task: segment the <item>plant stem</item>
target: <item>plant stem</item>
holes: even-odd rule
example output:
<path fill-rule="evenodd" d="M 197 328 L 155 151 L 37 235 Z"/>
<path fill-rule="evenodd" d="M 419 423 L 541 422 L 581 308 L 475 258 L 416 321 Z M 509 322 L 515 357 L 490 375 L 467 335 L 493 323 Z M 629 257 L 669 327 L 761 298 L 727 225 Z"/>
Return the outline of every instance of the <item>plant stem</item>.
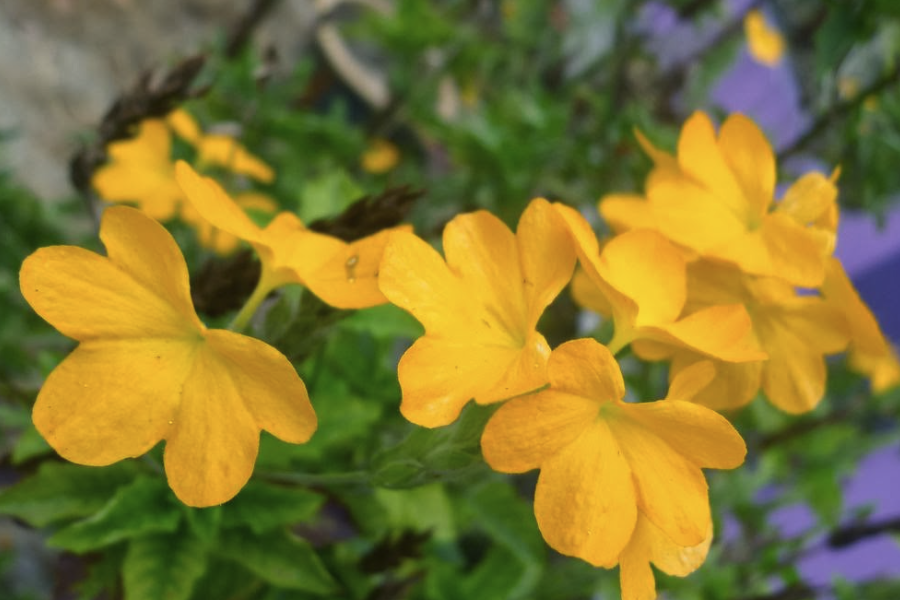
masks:
<path fill-rule="evenodd" d="M 261 304 L 273 289 L 278 288 L 278 283 L 272 275 L 263 267 L 259 280 L 253 292 L 244 305 L 229 325 L 228 329 L 235 332 L 239 333 L 243 331 Z"/>

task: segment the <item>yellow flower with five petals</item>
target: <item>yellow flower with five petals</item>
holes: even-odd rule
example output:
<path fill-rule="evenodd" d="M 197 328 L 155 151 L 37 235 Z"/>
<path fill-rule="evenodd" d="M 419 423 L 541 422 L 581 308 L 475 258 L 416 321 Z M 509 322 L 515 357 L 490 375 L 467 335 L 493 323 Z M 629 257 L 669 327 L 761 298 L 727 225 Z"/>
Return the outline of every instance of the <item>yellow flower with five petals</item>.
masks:
<path fill-rule="evenodd" d="M 538 388 L 546 383 L 546 360 L 551 352 L 544 337 L 536 330 L 537 321 L 544 310 L 570 280 L 576 258 L 564 223 L 545 199 L 533 200 L 522 215 L 515 235 L 498 218 L 484 211 L 457 216 L 445 227 L 442 240 L 446 261 L 428 244 L 411 233 L 394 233 L 388 243 L 380 266 L 379 286 L 389 301 L 412 314 L 425 327 L 425 333 L 403 355 L 397 368 L 402 394 L 401 411 L 410 422 L 432 428 L 453 422 L 469 399 L 481 404 L 494 403 Z"/>
<path fill-rule="evenodd" d="M 80 344 L 48 377 L 38 395 L 32 415 L 37 430 L 62 457 L 80 464 L 101 466 L 144 454 L 165 439 L 164 464 L 170 487 L 181 500 L 190 506 L 210 506 L 229 501 L 251 477 L 262 429 L 289 443 L 304 443 L 315 432 L 317 420 L 304 385 L 288 360 L 278 351 L 260 341 L 229 331 L 207 329 L 198 318 L 191 303 L 186 263 L 172 237 L 160 224 L 132 207 L 112 207 L 105 212 L 99 234 L 107 250 L 107 257 L 76 247 L 60 246 L 39 249 L 24 261 L 20 274 L 21 293 L 40 316 Z"/>
<path fill-rule="evenodd" d="M 625 387 L 619 367 L 611 353 L 594 340 L 582 339 L 564 343 L 552 352 L 548 366 L 549 388 L 511 400 L 499 408 L 487 423 L 480 442 L 485 459 L 493 469 L 507 473 L 520 473 L 540 468 L 534 503 L 535 517 L 544 538 L 555 550 L 607 569 L 622 563 L 623 598 L 652 598 L 656 596 L 637 592 L 654 589 L 650 562 L 675 575 L 685 575 L 702 563 L 711 537 L 711 520 L 707 484 L 701 468 L 733 469 L 742 463 L 747 450 L 740 436 L 723 416 L 687 400 L 711 379 L 712 369 L 707 362 L 685 372 L 674 381 L 667 399 L 648 403 L 624 403 Z"/>

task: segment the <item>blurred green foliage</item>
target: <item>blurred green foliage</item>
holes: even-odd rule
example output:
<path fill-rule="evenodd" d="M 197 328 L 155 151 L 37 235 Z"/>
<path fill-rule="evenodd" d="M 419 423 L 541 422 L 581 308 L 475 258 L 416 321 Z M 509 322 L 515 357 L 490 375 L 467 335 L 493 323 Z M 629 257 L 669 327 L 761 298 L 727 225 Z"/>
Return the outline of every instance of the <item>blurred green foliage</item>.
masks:
<path fill-rule="evenodd" d="M 473 406 L 451 427 L 430 431 L 407 424 L 398 413 L 397 356 L 421 330 L 414 320 L 391 306 L 344 314 L 323 307 L 300 290 L 284 290 L 250 331 L 291 356 L 309 388 L 321 425 L 309 444 L 293 447 L 264 434 L 254 480 L 228 505 L 203 510 L 181 506 L 165 485 L 158 448 L 145 458 L 98 469 L 60 463 L 30 425 L 29 408 L 42 379 L 72 346 L 28 309 L 17 288 L 20 262 L 37 247 L 65 242 L 96 248 L 87 211 L 75 200 L 47 206 L 0 172 L 0 472 L 7 487 L 0 493 L 0 513 L 42 533 L 54 561 L 77 556 L 82 574 L 64 592 L 83 600 L 124 597 L 130 600 L 299 600 L 308 598 L 472 600 L 618 597 L 618 576 L 548 550 L 532 516 L 533 473 L 509 478 L 491 473 L 481 460 L 477 439 L 490 410 Z M 210 91 L 186 106 L 203 124 L 237 123 L 243 143 L 276 168 L 277 179 L 263 190 L 308 221 L 336 216 L 358 198 L 400 183 L 427 190 L 410 217 L 420 234 L 436 242 L 443 224 L 459 212 L 486 207 L 512 225 L 530 197 L 560 199 L 590 211 L 600 194 L 640 190 L 649 164 L 631 133 L 636 126 L 670 149 L 686 113 L 703 106 L 711 84 L 732 61 L 743 40 L 735 28 L 672 72 L 661 72 L 635 23 L 645 2 L 491 2 L 399 0 L 391 17 L 363 11 L 341 25 L 345 35 L 377 64 L 395 97 L 387 109 L 370 107 L 333 77 L 317 55 L 280 66 L 264 80 L 258 73 L 271 67 L 264 54 L 249 48 L 230 60 L 215 46 L 205 75 Z M 861 379 L 832 363 L 828 396 L 815 412 L 792 418 L 759 401 L 732 417 L 751 448 L 747 464 L 739 470 L 709 474 L 718 537 L 705 566 L 686 580 L 657 575 L 659 590 L 683 600 L 811 598 L 830 590 L 838 598 L 894 599 L 900 592 L 897 578 L 860 583 L 838 580 L 827 590 L 806 587 L 796 559 L 851 517 L 842 500 L 842 485 L 871 450 L 900 442 L 897 392 L 873 399 Z M 808 152 L 830 165 L 842 165 L 841 202 L 881 215 L 900 189 L 900 92 L 897 88 L 900 7 L 890 0 L 804 2 L 784 0 L 763 3 L 780 16 L 812 123 L 809 136 L 786 154 Z M 398 168 L 380 175 L 361 170 L 360 158 L 373 136 L 388 138 L 401 149 Z M 816 523 L 798 537 L 786 538 L 770 520 L 775 511 L 799 502 L 812 508 Z M 628 381 L 643 399 L 665 396 L 665 372 L 656 364 L 629 370 Z M 722 18 L 718 2 L 674 0 L 667 3 L 685 19 Z M 193 273 L 212 257 L 189 240 L 190 231 L 174 224 Z M 550 339 L 565 339 L 575 332 L 574 315 L 552 321 Z M 841 98 L 834 73 L 859 77 L 859 94 Z M 12 553 L 0 554 L 0 587 L 16 578 Z M 876 44 L 876 59 L 856 68 L 852 60 Z M 24 591 L 6 600 L 34 598 Z"/>

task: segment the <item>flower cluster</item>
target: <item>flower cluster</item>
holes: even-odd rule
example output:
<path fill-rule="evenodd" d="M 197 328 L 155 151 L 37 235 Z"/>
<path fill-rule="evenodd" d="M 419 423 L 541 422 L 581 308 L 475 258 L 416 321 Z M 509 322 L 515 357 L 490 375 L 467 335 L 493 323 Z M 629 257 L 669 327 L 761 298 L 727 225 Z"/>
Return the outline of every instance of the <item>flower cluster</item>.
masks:
<path fill-rule="evenodd" d="M 166 473 L 174 493 L 188 505 L 206 506 L 229 501 L 251 477 L 262 429 L 292 444 L 306 442 L 318 426 L 306 389 L 290 362 L 276 349 L 240 333 L 263 300 L 280 285 L 301 284 L 329 305 L 351 310 L 390 302 L 419 319 L 425 331 L 399 359 L 400 411 L 410 422 L 433 429 L 456 421 L 467 402 L 498 405 L 481 434 L 484 461 L 502 474 L 539 470 L 533 511 L 544 540 L 557 551 L 605 568 L 619 566 L 623 599 L 644 600 L 656 597 L 652 565 L 670 575 L 687 576 L 704 562 L 714 535 L 705 469 L 733 469 L 743 463 L 747 450 L 741 435 L 718 411 L 748 404 L 761 389 L 772 403 L 791 414 L 812 410 L 825 394 L 826 356 L 849 349 L 849 363 L 882 390 L 900 382 L 900 361 L 834 257 L 838 216 L 836 175 L 805 174 L 777 200 L 775 156 L 759 129 L 742 115 L 731 115 L 717 132 L 707 115 L 696 113 L 685 124 L 674 156 L 637 137 L 654 163 L 642 195 L 611 195 L 601 199 L 598 210 L 617 234 L 600 241 L 584 216 L 569 206 L 537 198 L 525 208 L 515 232 L 487 211 L 458 215 L 443 229 L 443 256 L 403 225 L 351 242 L 309 230 L 294 213 L 280 212 L 264 227 L 257 225 L 217 182 L 169 156 L 170 129 L 197 149 L 199 165 L 217 164 L 261 181 L 272 180 L 272 171 L 231 139 L 205 134 L 180 110 L 164 121 L 143 122 L 137 138 L 111 147 L 112 163 L 98 172 L 94 184 L 106 199 L 136 202 L 143 210 L 109 207 L 100 226 L 107 257 L 69 246 L 39 249 L 21 267 L 21 290 L 36 312 L 80 345 L 46 380 L 33 410 L 36 428 L 64 458 L 87 465 L 103 465 L 144 453 L 164 439 Z M 172 237 L 157 221 L 179 214 L 225 239 L 250 244 L 262 263 L 259 284 L 228 330 L 206 329 L 191 305 L 186 264 Z M 576 302 L 609 318 L 615 331 L 605 345 L 592 338 L 570 340 L 553 349 L 539 329 L 543 312 L 570 283 Z M 628 393 L 616 356 L 626 348 L 643 360 L 669 362 L 669 391 L 664 399 L 636 403 Z"/>

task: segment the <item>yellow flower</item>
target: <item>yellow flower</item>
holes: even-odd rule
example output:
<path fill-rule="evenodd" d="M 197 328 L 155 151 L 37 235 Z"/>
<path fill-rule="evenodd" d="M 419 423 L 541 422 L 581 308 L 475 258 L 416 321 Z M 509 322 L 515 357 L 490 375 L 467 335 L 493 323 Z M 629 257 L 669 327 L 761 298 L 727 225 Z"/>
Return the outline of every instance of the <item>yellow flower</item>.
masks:
<path fill-rule="evenodd" d="M 600 201 L 600 212 L 619 231 L 641 227 L 655 228 L 672 241 L 698 255 L 735 264 L 748 274 L 780 278 L 794 285 L 817 288 L 824 279 L 826 261 L 835 246 L 836 191 L 833 179 L 817 173 L 806 174 L 789 188 L 781 202 L 774 203 L 775 177 L 775 157 L 762 132 L 746 117 L 735 113 L 726 120 L 717 137 L 711 121 L 705 114 L 697 112 L 684 124 L 678 144 L 677 159 L 651 146 L 641 135 L 639 139 L 657 165 L 646 181 L 646 202 L 635 195 L 613 195 Z"/>
<path fill-rule="evenodd" d="M 183 202 L 180 219 L 191 226 L 196 232 L 200 245 L 211 250 L 220 255 L 228 255 L 237 249 L 240 241 L 236 236 L 215 227 L 208 221 L 204 219 L 191 202 Z M 234 195 L 234 202 L 243 210 L 253 210 L 268 214 L 274 214 L 278 209 L 277 203 L 270 197 L 260 193 L 251 191 L 246 191 Z"/>
<path fill-rule="evenodd" d="M 839 353 L 846 348 L 849 337 L 845 320 L 840 311 L 820 297 L 799 295 L 789 284 L 776 279 L 748 277 L 732 267 L 707 261 L 698 261 L 688 266 L 688 295 L 687 312 L 707 306 L 730 302 L 743 302 L 752 321 L 755 337 L 769 358 L 766 362 L 739 364 L 716 363 L 717 376 L 711 385 L 697 395 L 695 401 L 718 410 L 737 408 L 751 401 L 761 387 L 770 401 L 779 408 L 790 413 L 802 413 L 814 409 L 825 393 L 827 370 L 824 355 Z M 675 375 L 703 357 L 695 353 L 680 351 L 672 355 L 671 374 Z"/>
<path fill-rule="evenodd" d="M 361 163 L 362 169 L 370 173 L 377 174 L 385 173 L 395 168 L 399 161 L 400 155 L 396 146 L 386 139 L 378 138 L 371 141 L 367 149 L 362 156 Z"/>
<path fill-rule="evenodd" d="M 410 233 L 394 233 L 385 249 L 379 278 L 381 290 L 389 301 L 412 314 L 424 325 L 425 332 L 402 357 L 397 369 L 402 391 L 401 413 L 411 422 L 431 428 L 452 423 L 470 398 L 481 404 L 493 403 L 536 389 L 546 383 L 546 361 L 550 351 L 545 339 L 535 328 L 542 312 L 570 280 L 576 258 L 565 225 L 545 199 L 533 200 L 521 217 L 515 235 L 498 218 L 484 211 L 457 216 L 446 227 L 442 238 L 446 261 L 428 244 Z"/>
<path fill-rule="evenodd" d="M 648 403 L 624 403 L 625 387 L 619 367 L 609 351 L 594 340 L 582 339 L 564 343 L 552 352 L 548 363 L 549 388 L 508 401 L 491 417 L 480 440 L 486 462 L 497 471 L 514 474 L 540 468 L 533 506 L 538 525 L 547 543 L 561 553 L 583 559 L 593 565 L 610 568 L 621 562 L 625 598 L 641 597 L 631 592 L 652 586 L 652 572 L 644 566 L 652 561 L 668 573 L 685 574 L 700 564 L 712 533 L 707 484 L 701 468 L 735 468 L 742 463 L 747 450 L 742 439 L 727 420 L 710 410 L 687 400 L 708 382 L 713 372 L 708 362 L 685 372 L 674 381 L 667 399 Z M 676 555 L 684 551 L 689 555 L 680 568 L 670 568 Z"/>
<path fill-rule="evenodd" d="M 201 168 L 209 165 L 220 166 L 234 173 L 244 175 L 264 183 L 271 183 L 274 179 L 274 171 L 267 164 L 244 148 L 234 137 L 222 134 L 203 134 L 191 115 L 182 109 L 178 109 L 167 116 L 167 122 L 180 137 L 195 147 L 198 153 L 198 163 Z"/>
<path fill-rule="evenodd" d="M 199 176 L 187 163 L 180 160 L 176 166 L 176 179 L 195 210 L 206 220 L 217 228 L 251 244 L 259 255 L 263 270 L 255 295 L 259 301 L 278 286 L 294 283 L 303 285 L 325 302 L 339 308 L 362 308 L 382 304 L 387 301 L 377 286 L 378 265 L 390 231 L 384 231 L 350 243 L 345 242 L 337 238 L 308 230 L 294 213 L 282 212 L 265 228 L 258 227 L 213 179 Z"/>
<path fill-rule="evenodd" d="M 174 172 L 171 160 L 171 137 L 168 129 L 162 120 L 149 119 L 144 121 L 138 126 L 137 135 L 132 139 L 111 143 L 106 150 L 111 160 L 95 172 L 92 183 L 100 197 L 109 202 L 132 202 L 154 219 L 164 221 L 176 217 L 182 197 L 181 192 L 174 178 Z"/>
<path fill-rule="evenodd" d="M 855 370 L 870 378 L 873 391 L 880 393 L 900 384 L 900 360 L 895 349 L 888 342 L 871 311 L 861 298 L 838 260 L 833 258 L 829 263 L 825 282 L 822 287 L 822 293 L 826 301 L 839 309 L 847 320 L 850 332 L 849 365 Z"/>
<path fill-rule="evenodd" d="M 687 298 L 686 263 L 680 252 L 660 234 L 651 230 L 634 230 L 615 237 L 606 244 L 601 252 L 595 235 L 586 220 L 574 209 L 557 204 L 556 208 L 568 224 L 578 253 L 579 261 L 590 284 L 579 282 L 573 286 L 576 300 L 582 305 L 612 317 L 615 324 L 615 334 L 609 346 L 615 352 L 635 340 L 652 340 L 661 345 L 688 348 L 723 360 L 735 362 L 758 361 L 766 358 L 753 339 L 750 319 L 741 303 L 732 302 L 704 308 L 682 319 L 682 312 Z M 591 287 L 599 292 L 600 299 L 590 291 Z"/>
<path fill-rule="evenodd" d="M 275 349 L 259 341 L 230 331 L 206 329 L 191 304 L 186 263 L 173 239 L 162 226 L 136 209 L 115 206 L 105 212 L 100 232 L 108 257 L 71 246 L 41 248 L 24 261 L 20 275 L 21 293 L 38 314 L 80 345 L 47 377 L 34 406 L 33 419 L 38 431 L 63 458 L 80 464 L 101 466 L 146 453 L 161 440 L 165 440 L 164 463 L 170 487 L 183 502 L 196 507 L 226 503 L 250 479 L 256 457 L 261 429 L 291 443 L 305 443 L 316 429 L 316 418 L 303 383 L 288 360 Z"/>
<path fill-rule="evenodd" d="M 768 66 L 776 66 L 780 61 L 784 53 L 785 45 L 784 40 L 779 31 L 768 24 L 761 11 L 755 9 L 747 12 L 744 21 L 744 28 L 750 54 L 756 61 Z"/>

